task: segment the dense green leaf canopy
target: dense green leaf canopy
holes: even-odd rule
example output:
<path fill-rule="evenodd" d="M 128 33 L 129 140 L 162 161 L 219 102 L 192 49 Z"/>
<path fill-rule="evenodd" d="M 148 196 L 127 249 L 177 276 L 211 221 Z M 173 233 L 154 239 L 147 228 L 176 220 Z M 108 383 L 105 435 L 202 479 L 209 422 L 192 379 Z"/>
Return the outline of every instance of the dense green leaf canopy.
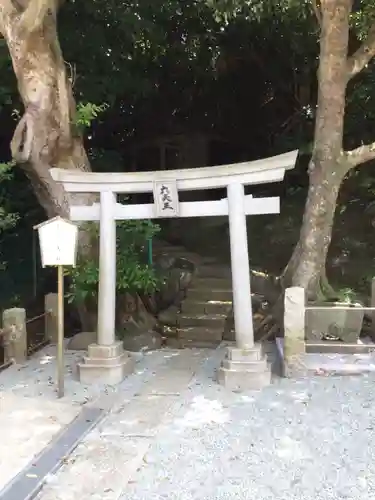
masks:
<path fill-rule="evenodd" d="M 316 76 L 319 48 L 319 3 L 306 0 L 110 0 L 70 1 L 64 3 L 59 13 L 58 24 L 60 41 L 78 104 L 77 125 L 85 127 L 87 147 L 95 169 L 129 169 L 129 148 L 133 140 L 182 131 L 200 131 L 212 133 L 236 144 L 243 157 L 252 158 L 273 154 L 294 147 L 309 153 L 312 141 L 317 92 Z M 349 148 L 374 139 L 373 124 L 375 104 L 374 66 L 371 62 L 363 73 L 353 80 L 348 91 L 345 142 Z M 21 110 L 17 88 L 6 45 L 0 42 L 0 160 L 9 161 L 9 142 Z M 42 217 L 26 178 L 18 173 L 13 181 L 2 183 L 0 209 L 10 213 L 21 213 L 21 224 L 30 225 Z M 351 20 L 350 51 L 354 51 L 367 35 L 375 18 L 375 1 L 355 1 Z M 306 185 L 304 172 L 297 172 L 297 185 Z M 366 178 L 366 196 L 373 182 L 367 173 Z"/>

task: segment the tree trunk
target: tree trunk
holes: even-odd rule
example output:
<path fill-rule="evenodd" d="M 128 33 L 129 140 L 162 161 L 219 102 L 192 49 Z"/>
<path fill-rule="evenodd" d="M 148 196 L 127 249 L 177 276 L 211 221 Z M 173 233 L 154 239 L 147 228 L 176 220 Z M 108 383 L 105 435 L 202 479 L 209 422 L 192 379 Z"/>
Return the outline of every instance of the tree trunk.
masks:
<path fill-rule="evenodd" d="M 81 194 L 70 196 L 65 192 L 63 186 L 52 179 L 49 170 L 53 167 L 91 171 L 90 164 L 84 148 L 82 136 L 74 130 L 75 101 L 73 97 L 71 80 L 67 77 L 66 70 L 57 35 L 57 2 L 53 0 L 31 0 L 17 4 L 16 0 L 0 0 L 0 31 L 7 43 L 18 85 L 19 93 L 25 108 L 24 114 L 16 128 L 11 145 L 13 158 L 24 170 L 31 183 L 37 198 L 49 218 L 58 215 L 69 218 L 69 206 L 72 201 L 76 204 L 92 204 L 97 198 L 91 194 Z M 87 232 L 79 230 L 79 254 L 90 255 L 96 251 L 97 244 Z M 90 313 L 84 305 L 78 309 L 83 329 L 90 318 Z"/>
<path fill-rule="evenodd" d="M 325 275 L 325 264 L 332 233 L 333 222 L 340 185 L 349 168 L 342 150 L 344 113 L 345 109 L 345 95 L 348 77 L 348 67 L 347 58 L 349 27 L 349 17 L 351 6 L 351 0 L 320 0 L 321 17 L 320 61 L 318 75 L 318 99 L 313 152 L 309 167 L 310 184 L 299 241 L 283 275 L 282 281 L 284 286 L 300 286 L 305 288 L 311 298 L 317 298 L 321 291 L 321 277 Z"/>
<path fill-rule="evenodd" d="M 56 16 L 52 13 L 47 14 L 41 24 L 29 32 L 22 16 L 28 12 L 18 8 L 10 1 L 0 0 L 0 30 L 7 43 L 18 85 L 19 92 L 25 108 L 24 114 L 16 128 L 11 146 L 13 158 L 22 166 L 32 185 L 38 200 L 50 218 L 56 215 L 69 216 L 69 200 L 61 184 L 54 182 L 49 172 L 51 167 L 91 171 L 81 136 L 76 134 L 72 125 L 74 119 L 75 107 L 71 83 L 67 75 L 57 35 Z M 93 195 L 74 196 L 74 202 L 78 204 L 93 201 Z M 35 0 L 30 0 L 28 8 L 32 8 L 32 3 L 39 3 Z"/>
<path fill-rule="evenodd" d="M 299 241 L 284 273 L 282 282 L 284 286 L 300 286 L 306 289 L 310 298 L 317 298 L 321 292 L 321 277 L 325 275 L 325 265 L 328 249 L 330 244 L 338 194 L 343 175 L 338 175 L 339 168 L 335 165 L 316 165 L 311 173 L 309 189 Z"/>

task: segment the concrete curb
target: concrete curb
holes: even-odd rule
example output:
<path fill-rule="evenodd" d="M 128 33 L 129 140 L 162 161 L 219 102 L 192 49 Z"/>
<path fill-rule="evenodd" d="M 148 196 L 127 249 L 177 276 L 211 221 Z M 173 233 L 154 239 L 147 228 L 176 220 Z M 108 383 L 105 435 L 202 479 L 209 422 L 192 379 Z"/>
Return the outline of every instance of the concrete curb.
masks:
<path fill-rule="evenodd" d="M 46 477 L 56 472 L 64 463 L 64 459 L 68 457 L 88 433 L 100 422 L 107 412 L 101 408 L 83 408 L 79 415 L 53 439 L 47 447 L 38 455 L 16 476 L 0 491 L 0 500 L 33 500 L 39 493 L 46 481 Z"/>
<path fill-rule="evenodd" d="M 349 376 L 370 374 L 375 372 L 375 356 L 372 354 L 349 354 L 317 353 L 304 353 L 299 355 L 297 360 L 290 366 L 284 357 L 283 338 L 276 338 L 276 344 L 277 354 L 283 367 L 283 376 L 289 378 L 296 378 L 308 376 Z"/>

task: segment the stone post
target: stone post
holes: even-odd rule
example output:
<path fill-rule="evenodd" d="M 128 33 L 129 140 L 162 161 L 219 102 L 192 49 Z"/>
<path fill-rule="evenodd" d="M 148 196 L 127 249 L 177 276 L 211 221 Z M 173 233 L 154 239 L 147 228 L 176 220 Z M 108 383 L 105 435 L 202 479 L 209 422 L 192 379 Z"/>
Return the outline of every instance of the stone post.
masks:
<path fill-rule="evenodd" d="M 51 293 L 46 295 L 45 296 L 45 339 L 50 341 L 51 344 L 57 344 L 58 338 L 58 295 L 55 293 Z"/>
<path fill-rule="evenodd" d="M 285 290 L 284 305 L 284 334 L 283 357 L 283 371 L 285 377 L 292 377 L 304 372 L 303 356 L 305 352 L 305 292 L 304 288 L 298 287 L 292 287 Z"/>
<path fill-rule="evenodd" d="M 6 362 L 13 359 L 16 364 L 23 364 L 27 359 L 27 342 L 26 319 L 26 311 L 22 308 L 11 308 L 3 311 L 3 328 L 6 332 L 4 337 L 5 357 Z"/>
<path fill-rule="evenodd" d="M 230 390 L 237 391 L 259 389 L 270 383 L 271 375 L 267 362 L 262 353 L 261 346 L 254 344 L 254 338 L 250 278 L 250 271 L 248 249 L 244 187 L 240 182 L 228 185 L 228 205 L 232 275 L 233 304 L 236 347 L 228 348 L 227 355 L 218 372 L 218 381 Z"/>
<path fill-rule="evenodd" d="M 124 352 L 122 342 L 116 341 L 115 334 L 116 300 L 116 222 L 115 218 L 116 194 L 110 191 L 102 191 L 100 195 L 100 240 L 99 273 L 98 318 L 97 344 L 91 344 L 88 348 L 88 356 L 84 358 L 82 363 L 78 363 L 80 381 L 87 384 L 92 383 L 116 384 L 122 381 L 134 368 L 134 359 L 130 357 L 128 353 Z"/>

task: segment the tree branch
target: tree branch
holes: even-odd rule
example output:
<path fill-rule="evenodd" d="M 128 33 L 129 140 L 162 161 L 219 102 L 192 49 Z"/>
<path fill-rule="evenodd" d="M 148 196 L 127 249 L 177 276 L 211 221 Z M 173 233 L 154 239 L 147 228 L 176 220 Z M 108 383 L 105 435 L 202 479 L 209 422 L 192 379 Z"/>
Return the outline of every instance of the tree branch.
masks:
<path fill-rule="evenodd" d="M 28 33 L 32 33 L 40 29 L 44 24 L 46 17 L 50 14 L 55 17 L 57 12 L 58 4 L 58 0 L 29 0 L 26 4 L 25 9 L 22 14 L 20 18 L 20 27 Z"/>
<path fill-rule="evenodd" d="M 371 160 L 375 159 L 375 142 L 365 145 L 360 146 L 350 151 L 344 152 L 344 156 L 350 168 L 353 168 L 361 164 Z"/>
<path fill-rule="evenodd" d="M 13 12 L 14 11 L 14 7 L 11 2 L 10 0 L 0 0 L 0 32 L 2 35 L 4 34 L 5 26 L 9 19 L 9 14 Z"/>
<path fill-rule="evenodd" d="M 363 70 L 368 64 L 375 55 L 375 22 L 371 27 L 368 33 L 367 37 L 360 47 L 348 58 L 348 79 L 352 78 Z"/>
<path fill-rule="evenodd" d="M 312 5 L 313 11 L 316 17 L 318 24 L 321 25 L 321 16 L 322 16 L 321 12 L 321 8 L 320 1 L 318 0 L 312 0 Z"/>

